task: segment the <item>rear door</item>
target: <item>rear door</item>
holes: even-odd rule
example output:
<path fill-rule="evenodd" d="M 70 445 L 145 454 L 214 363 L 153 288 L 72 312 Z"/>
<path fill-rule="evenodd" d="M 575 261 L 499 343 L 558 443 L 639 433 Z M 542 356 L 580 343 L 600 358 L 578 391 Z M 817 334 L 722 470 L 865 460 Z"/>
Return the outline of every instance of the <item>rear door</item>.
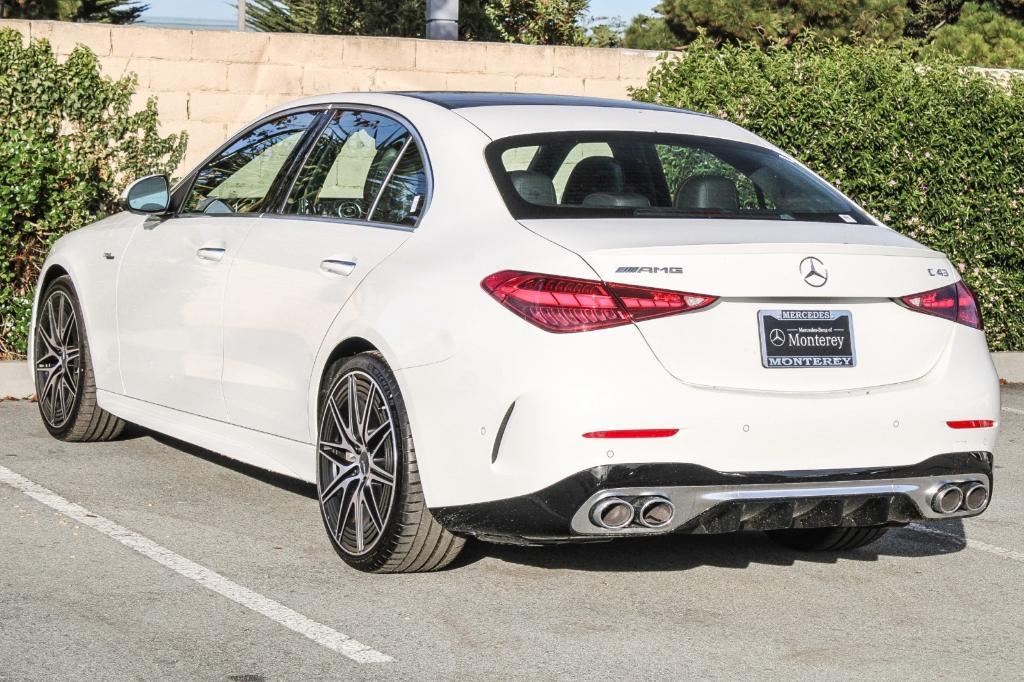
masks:
<path fill-rule="evenodd" d="M 407 124 L 386 113 L 337 109 L 297 171 L 292 187 L 278 209 L 259 219 L 233 263 L 225 297 L 223 386 L 230 422 L 305 443 L 313 437 L 308 430 L 308 394 L 314 362 L 325 335 L 343 305 L 371 270 L 410 237 L 427 200 L 427 171 L 419 144 Z"/>
<path fill-rule="evenodd" d="M 264 205 L 278 175 L 318 113 L 303 111 L 277 116 L 242 133 L 199 170 L 178 214 L 166 220 L 150 219 L 136 230 L 122 258 L 117 287 L 117 314 L 121 369 L 127 396 L 221 421 L 227 418 L 221 387 L 223 360 L 223 302 L 229 269 Z"/>

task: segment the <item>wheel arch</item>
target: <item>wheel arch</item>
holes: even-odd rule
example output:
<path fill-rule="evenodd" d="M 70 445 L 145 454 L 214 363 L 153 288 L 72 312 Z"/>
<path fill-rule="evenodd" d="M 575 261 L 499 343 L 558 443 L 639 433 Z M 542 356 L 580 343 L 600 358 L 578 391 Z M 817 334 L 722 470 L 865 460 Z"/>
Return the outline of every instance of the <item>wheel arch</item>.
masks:
<path fill-rule="evenodd" d="M 64 266 L 59 263 L 54 263 L 45 269 L 40 277 L 39 287 L 42 292 L 56 279 L 62 276 L 70 276 L 69 272 Z"/>
<path fill-rule="evenodd" d="M 337 361 L 366 352 L 375 352 L 380 353 L 379 349 L 367 339 L 357 336 L 353 336 L 340 341 L 327 356 L 320 369 L 315 388 L 316 394 L 315 408 L 317 416 L 319 413 L 321 396 L 329 370 Z M 313 431 L 314 439 L 317 433 Z"/>
<path fill-rule="evenodd" d="M 309 431 L 312 443 L 316 444 L 319 433 L 319 418 L 322 389 L 330 369 L 337 361 L 363 353 L 370 352 L 377 353 L 391 371 L 399 387 L 414 434 L 415 428 L 413 411 L 409 409 L 411 387 L 407 383 L 407 378 L 401 370 L 403 366 L 397 362 L 394 350 L 372 328 L 364 327 L 358 330 L 351 330 L 351 334 L 336 340 L 329 338 L 323 345 L 314 366 L 310 383 L 308 407 Z M 419 463 L 420 469 L 429 468 L 431 464 L 420 458 Z M 424 485 L 424 494 L 429 497 L 429 492 Z"/>
<path fill-rule="evenodd" d="M 63 276 L 71 277 L 73 287 L 75 282 L 70 270 L 64 263 L 48 260 L 42 265 L 33 297 L 33 302 L 27 341 L 27 357 L 30 368 L 34 367 L 35 355 L 34 338 L 39 304 L 46 289 L 57 279 Z M 77 287 L 75 289 L 77 295 Z"/>

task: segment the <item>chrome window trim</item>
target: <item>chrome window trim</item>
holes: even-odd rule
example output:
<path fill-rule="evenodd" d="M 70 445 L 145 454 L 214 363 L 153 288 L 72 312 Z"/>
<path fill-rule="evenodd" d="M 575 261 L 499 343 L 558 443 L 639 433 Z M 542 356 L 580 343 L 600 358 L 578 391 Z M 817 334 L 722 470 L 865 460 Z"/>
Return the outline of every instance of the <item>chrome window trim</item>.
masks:
<path fill-rule="evenodd" d="M 417 230 L 428 211 L 432 201 L 434 185 L 432 167 L 426 146 L 419 132 L 408 119 L 393 110 L 378 106 L 338 102 L 334 102 L 326 106 L 325 111 L 336 110 L 373 113 L 389 117 L 401 124 L 410 133 L 410 137 L 417 145 L 423 162 L 426 184 L 424 199 L 413 226 L 403 225 L 396 223 L 361 220 L 341 219 L 328 216 L 304 216 L 282 213 L 293 190 L 298 173 L 305 164 L 316 142 L 310 145 L 305 158 L 298 166 L 283 200 L 274 212 L 263 213 L 260 217 L 274 217 L 296 219 L 313 219 L 372 227 L 381 227 L 411 232 Z M 406 144 L 378 192 L 378 197 L 390 179 L 407 146 Z M 376 198 L 371 208 L 376 209 Z M 326 130 L 326 126 L 320 133 L 321 136 Z M 373 215 L 368 211 L 368 217 Z"/>
<path fill-rule="evenodd" d="M 401 148 L 392 165 L 389 169 L 375 196 L 367 213 L 367 221 L 373 222 L 373 217 L 378 207 L 381 198 L 384 192 L 394 175 L 396 168 L 403 158 L 408 147 L 413 143 L 412 137 L 410 134 L 406 139 Z"/>
<path fill-rule="evenodd" d="M 255 213 L 228 213 L 214 214 L 187 212 L 181 210 L 193 191 L 199 172 L 224 151 L 240 139 L 259 127 L 279 118 L 295 114 L 308 112 L 318 115 L 330 110 L 333 105 L 327 104 L 297 106 L 269 114 L 247 125 L 230 137 L 192 169 L 171 191 L 172 198 L 178 196 L 179 190 L 183 191 L 182 206 L 178 207 L 170 217 L 179 218 L 196 216 L 213 217 L 241 216 L 254 217 L 261 214 Z M 316 122 L 316 116 L 304 133 L 306 135 Z"/>
<path fill-rule="evenodd" d="M 363 227 L 367 227 L 408 232 L 414 232 L 416 227 L 394 223 L 372 222 L 365 220 L 339 218 L 331 216 L 306 215 L 275 213 L 263 213 L 258 215 L 259 219 L 288 220 L 296 220 L 314 222 L 326 222 Z"/>

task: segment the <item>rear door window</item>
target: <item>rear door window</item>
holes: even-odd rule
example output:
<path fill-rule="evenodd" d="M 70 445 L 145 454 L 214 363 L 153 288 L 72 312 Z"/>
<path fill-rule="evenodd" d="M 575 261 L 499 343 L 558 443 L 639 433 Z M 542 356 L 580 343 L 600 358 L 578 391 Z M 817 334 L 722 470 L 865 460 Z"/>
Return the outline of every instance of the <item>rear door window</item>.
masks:
<path fill-rule="evenodd" d="M 335 113 L 300 168 L 285 204 L 284 213 L 288 214 L 414 225 L 423 207 L 426 196 L 426 173 L 422 156 L 410 131 L 395 119 L 375 113 L 340 110 Z"/>

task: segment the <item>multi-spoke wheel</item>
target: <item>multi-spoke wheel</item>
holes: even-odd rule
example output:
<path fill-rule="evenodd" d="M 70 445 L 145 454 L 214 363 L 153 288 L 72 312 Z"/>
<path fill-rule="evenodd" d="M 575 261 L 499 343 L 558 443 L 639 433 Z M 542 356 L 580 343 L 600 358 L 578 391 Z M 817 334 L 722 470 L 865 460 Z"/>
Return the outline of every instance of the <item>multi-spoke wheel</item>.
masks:
<path fill-rule="evenodd" d="M 36 392 L 39 409 L 45 425 L 52 435 L 63 440 L 78 441 L 108 440 L 120 434 L 125 426 L 124 422 L 103 410 L 96 405 L 95 384 L 88 349 L 88 342 L 78 302 L 69 277 L 63 276 L 55 280 L 42 295 L 36 314 L 34 341 L 34 363 Z"/>
<path fill-rule="evenodd" d="M 317 473 L 318 494 L 325 527 L 336 550 L 348 564 L 361 570 L 373 572 L 410 572 L 435 570 L 452 562 L 464 541 L 447 532 L 433 517 L 424 504 L 407 417 L 398 387 L 388 367 L 378 355 L 366 353 L 338 361 L 327 373 L 320 398 Z"/>
<path fill-rule="evenodd" d="M 77 402 L 82 372 L 80 350 L 79 328 L 72 302 L 67 293 L 61 289 L 54 289 L 45 300 L 39 313 L 36 329 L 35 366 L 38 404 L 46 422 L 58 430 L 66 424 Z"/>

